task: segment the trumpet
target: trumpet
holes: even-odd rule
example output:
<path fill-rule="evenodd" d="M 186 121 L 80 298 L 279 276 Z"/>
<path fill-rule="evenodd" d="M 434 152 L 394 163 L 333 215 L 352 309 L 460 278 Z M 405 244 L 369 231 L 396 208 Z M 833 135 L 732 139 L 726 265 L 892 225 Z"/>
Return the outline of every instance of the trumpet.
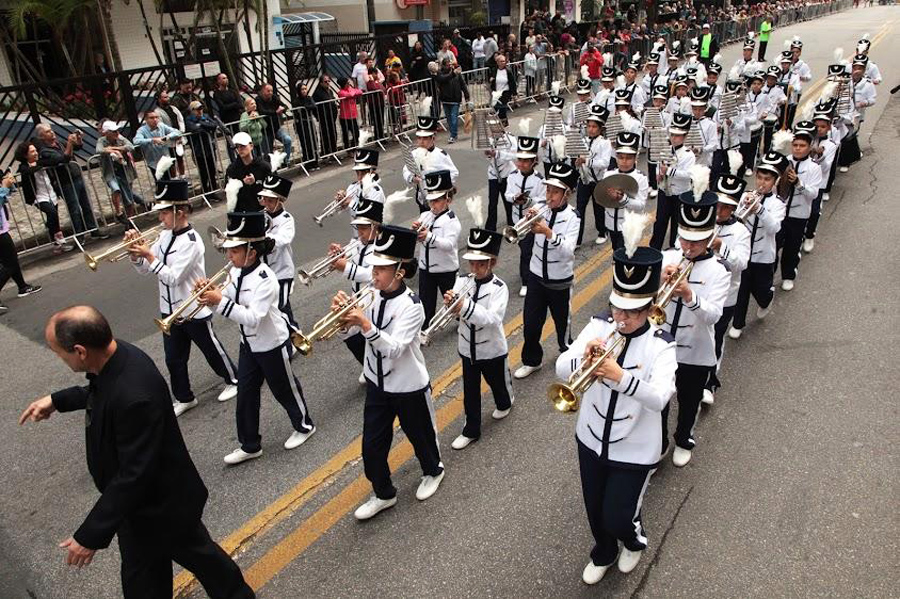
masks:
<path fill-rule="evenodd" d="M 510 243 L 517 244 L 523 237 L 529 233 L 533 225 L 544 218 L 546 211 L 546 204 L 544 206 L 537 208 L 535 213 L 528 217 L 520 219 L 514 226 L 508 226 L 503 229 L 502 233 L 505 240 Z"/>
<path fill-rule="evenodd" d="M 366 309 L 374 300 L 376 290 L 367 284 L 354 294 L 338 310 L 330 312 L 315 323 L 312 330 L 307 334 L 298 331 L 291 335 L 291 342 L 301 355 L 308 356 L 312 351 L 313 343 L 317 341 L 323 341 L 331 338 L 345 328 L 343 321 L 344 317 L 354 308 Z"/>
<path fill-rule="evenodd" d="M 186 300 L 167 317 L 159 319 L 154 319 L 155 324 L 164 334 L 169 335 L 171 331 L 172 326 L 177 325 L 190 320 L 200 312 L 205 306 L 198 303 L 193 309 L 185 315 L 183 314 L 187 309 L 187 307 L 194 303 L 206 292 L 216 288 L 221 289 L 228 285 L 231 279 L 230 269 L 233 267 L 229 262 L 219 271 L 207 280 L 207 282 L 201 286 L 195 288 L 193 292 Z"/>
<path fill-rule="evenodd" d="M 93 271 L 97 270 L 101 262 L 118 262 L 131 256 L 128 250 L 132 245 L 144 244 L 151 244 L 155 242 L 163 228 L 163 224 L 159 224 L 143 232 L 137 237 L 133 239 L 123 241 L 97 255 L 93 255 L 86 251 L 76 236 L 73 238 L 83 254 L 87 267 Z"/>
<path fill-rule="evenodd" d="M 428 328 L 419 332 L 419 340 L 422 345 L 429 346 L 433 340 L 434 335 L 456 318 L 455 311 L 462 303 L 471 290 L 476 286 L 474 274 L 469 274 L 465 283 L 454 296 L 452 301 L 444 306 L 434 315 Z"/>
<path fill-rule="evenodd" d="M 418 234 L 429 229 L 434 223 L 434 215 L 431 212 L 423 213 L 426 216 L 420 215 L 421 219 L 418 226 L 415 229 L 416 234 Z M 430 218 L 426 218 L 427 215 Z"/>
<path fill-rule="evenodd" d="M 547 392 L 548 398 L 553 404 L 555 409 L 561 412 L 571 412 L 578 411 L 582 395 L 599 379 L 593 372 L 603 361 L 609 358 L 616 358 L 623 348 L 625 343 L 625 337 L 618 334 L 620 326 L 619 326 L 606 338 L 602 354 L 597 347 L 592 355 L 582 361 L 581 366 L 571 375 L 566 383 L 555 383 L 550 385 Z"/>
<path fill-rule="evenodd" d="M 665 308 L 670 302 L 674 294 L 675 288 L 684 280 L 688 278 L 693 268 L 694 262 L 683 257 L 676 269 L 662 286 L 657 294 L 657 300 L 651 307 L 649 316 L 649 320 L 658 326 L 665 324 L 666 318 Z"/>
<path fill-rule="evenodd" d="M 346 210 L 348 206 L 343 204 L 346 198 L 346 190 L 343 189 L 336 192 L 333 200 L 327 204 L 322 213 L 312 217 L 318 226 L 322 227 L 324 220 Z"/>
<path fill-rule="evenodd" d="M 361 244 L 358 239 L 354 239 L 349 243 L 338 253 L 332 256 L 326 256 L 318 262 L 309 270 L 299 269 L 297 275 L 301 283 L 308 286 L 314 280 L 326 276 L 334 270 L 334 262 L 341 258 L 345 258 L 358 249 Z"/>
<path fill-rule="evenodd" d="M 733 216 L 740 221 L 744 221 L 758 210 L 761 204 L 763 195 L 757 190 L 755 190 L 746 194 L 741 203 L 735 211 Z"/>

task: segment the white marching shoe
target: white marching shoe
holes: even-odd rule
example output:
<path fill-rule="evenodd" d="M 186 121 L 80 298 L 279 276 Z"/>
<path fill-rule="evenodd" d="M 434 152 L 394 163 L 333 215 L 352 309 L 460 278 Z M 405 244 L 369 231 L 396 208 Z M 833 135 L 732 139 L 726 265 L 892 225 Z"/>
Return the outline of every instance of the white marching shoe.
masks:
<path fill-rule="evenodd" d="M 224 457 L 224 462 L 229 465 L 235 465 L 252 459 L 259 458 L 262 454 L 262 450 L 250 453 L 246 452 L 240 448 L 238 448 Z"/>
<path fill-rule="evenodd" d="M 633 570 L 640 561 L 643 551 L 631 551 L 624 547 L 623 547 L 618 559 L 617 565 L 620 572 L 628 574 Z"/>
<path fill-rule="evenodd" d="M 462 434 L 461 434 L 455 438 L 451 444 L 451 447 L 456 450 L 461 450 L 467 447 L 472 443 L 476 441 L 476 439 L 468 437 Z"/>
<path fill-rule="evenodd" d="M 753 176 L 753 170 L 748 168 L 749 169 L 745 169 L 744 176 L 747 177 Z"/>
<path fill-rule="evenodd" d="M 756 314 L 758 319 L 763 319 L 770 313 L 771 309 L 771 303 L 769 306 L 764 308 L 762 307 L 758 307 L 757 312 Z"/>
<path fill-rule="evenodd" d="M 228 401 L 236 397 L 238 392 L 238 388 L 236 384 L 228 384 L 222 391 L 218 396 L 217 399 L 220 402 Z"/>
<path fill-rule="evenodd" d="M 306 432 L 300 431 L 294 431 L 284 443 L 284 449 L 289 450 L 297 448 L 312 436 L 316 431 L 315 425 L 313 428 Z"/>
<path fill-rule="evenodd" d="M 823 192 L 822 201 L 829 201 L 830 199 L 830 193 L 826 192 Z"/>
<path fill-rule="evenodd" d="M 810 253 L 814 250 L 815 240 L 813 239 L 805 239 L 802 246 L 802 250 L 806 253 Z"/>
<path fill-rule="evenodd" d="M 542 367 L 542 364 L 537 366 L 529 366 L 524 364 L 514 371 L 514 378 L 519 379 L 523 379 L 527 377 Z"/>
<path fill-rule="evenodd" d="M 692 451 L 676 446 L 673 452 L 673 464 L 677 467 L 682 467 L 686 465 L 691 460 L 692 456 Z"/>
<path fill-rule="evenodd" d="M 389 499 L 381 499 L 376 496 L 372 496 L 369 500 L 355 510 L 354 517 L 360 521 L 368 520 L 384 510 L 394 506 L 397 502 L 396 496 Z"/>
<path fill-rule="evenodd" d="M 595 241 L 595 245 L 602 245 L 608 241 L 608 237 L 604 235 L 602 235 L 597 237 Z"/>
<path fill-rule="evenodd" d="M 494 409 L 492 413 L 492 418 L 495 420 L 501 420 L 507 417 L 511 411 L 511 407 L 504 410 Z"/>
<path fill-rule="evenodd" d="M 781 289 L 784 291 L 791 291 L 794 287 L 794 281 L 789 279 L 786 279 L 782 281 L 781 285 Z"/>
<path fill-rule="evenodd" d="M 732 327 L 729 328 L 728 335 L 730 338 L 736 340 L 740 338 L 742 334 L 742 329 L 739 329 L 732 326 Z"/>
<path fill-rule="evenodd" d="M 175 402 L 173 408 L 176 417 L 180 416 L 184 413 L 198 405 L 198 400 L 194 399 L 194 400 L 187 402 Z"/>
<path fill-rule="evenodd" d="M 656 189 L 651 189 L 648 194 L 650 198 L 656 198 L 658 195 L 658 190 Z"/>
<path fill-rule="evenodd" d="M 522 286 L 519 291 L 519 296 L 524 298 L 527 294 L 527 288 L 526 286 Z"/>
<path fill-rule="evenodd" d="M 702 404 L 709 405 L 713 405 L 715 400 L 714 393 L 708 389 L 704 389 L 703 394 L 702 401 L 701 399 Z"/>
<path fill-rule="evenodd" d="M 609 566 L 595 566 L 591 560 L 585 567 L 582 574 L 582 579 L 585 584 L 592 585 L 599 583 L 604 576 Z"/>
<path fill-rule="evenodd" d="M 849 171 L 849 167 L 845 166 L 841 166 L 839 169 L 839 172 L 844 173 L 848 172 Z"/>
<path fill-rule="evenodd" d="M 423 476 L 419 486 L 416 492 L 416 498 L 421 501 L 424 501 L 430 498 L 438 489 L 445 475 L 445 470 L 436 476 L 427 475 Z"/>
<path fill-rule="evenodd" d="M 364 371 L 360 373 L 358 381 L 360 385 L 365 385 L 367 381 L 366 380 Z"/>

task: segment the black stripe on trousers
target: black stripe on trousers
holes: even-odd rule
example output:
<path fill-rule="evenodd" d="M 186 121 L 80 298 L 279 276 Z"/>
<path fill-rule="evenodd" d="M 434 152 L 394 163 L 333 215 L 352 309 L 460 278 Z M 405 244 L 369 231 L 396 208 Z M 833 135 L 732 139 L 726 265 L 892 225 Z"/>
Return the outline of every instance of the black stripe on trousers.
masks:
<path fill-rule="evenodd" d="M 211 369 L 227 384 L 237 384 L 237 373 L 234 364 L 216 335 L 211 321 L 212 315 L 204 319 L 194 319 L 172 326 L 170 334 L 163 336 L 165 360 L 169 373 L 174 399 L 179 402 L 189 402 L 194 399 L 188 371 L 188 366 L 192 342 L 200 349 Z"/>
<path fill-rule="evenodd" d="M 513 395 L 509 370 L 507 354 L 486 360 L 479 360 L 473 363 L 468 357 L 461 356 L 463 372 L 464 404 L 466 421 L 462 434 L 469 438 L 476 439 L 480 437 L 481 431 L 481 382 L 482 376 L 491 390 L 497 410 L 505 410 L 510 408 Z"/>

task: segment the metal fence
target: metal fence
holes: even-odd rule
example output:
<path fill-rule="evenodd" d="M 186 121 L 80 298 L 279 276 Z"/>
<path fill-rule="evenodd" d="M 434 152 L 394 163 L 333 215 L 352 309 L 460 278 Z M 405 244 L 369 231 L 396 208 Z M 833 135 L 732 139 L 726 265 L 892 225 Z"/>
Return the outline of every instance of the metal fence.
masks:
<path fill-rule="evenodd" d="M 281 97 L 294 97 L 294 106 L 282 115 L 277 128 L 264 126 L 255 146 L 262 155 L 278 149 L 291 153 L 290 165 L 308 174 L 330 160 L 338 164 L 359 144 L 361 133 L 383 148 L 414 130 L 417 117 L 424 113 L 423 99 L 433 97 L 430 115 L 445 118 L 434 79 L 424 79 L 387 87 L 386 92 L 366 91 L 353 98 L 334 98 L 323 102 L 302 101 L 286 92 Z M 100 167 L 101 155 L 91 152 L 99 135 L 91 119 L 72 116 L 42 115 L 36 119 L 27 114 L 12 115 L 13 109 L 6 109 L 4 135 L 19 123 L 17 131 L 28 131 L 22 139 L 29 139 L 36 120 L 49 123 L 59 136 L 80 128 L 84 134 L 84 148 L 77 153 L 79 169 L 37 169 L 30 177 L 46 176 L 59 197 L 56 205 L 61 229 L 68 235 L 116 223 L 114 193 Z M 188 179 L 193 201 L 209 206 L 222 200 L 227 168 L 234 156 L 229 139 L 237 130 L 250 130 L 251 118 L 220 125 L 213 134 L 186 133 L 177 144 L 183 152 L 170 174 Z M 568 90 L 579 76 L 579 52 L 562 51 L 539 58 L 527 67 L 524 61 L 510 63 L 516 69 L 518 96 L 509 108 L 514 109 L 548 94 L 552 81 L 559 81 L 563 90 Z M 16 193 L 7 204 L 11 234 L 21 254 L 47 250 L 54 247 L 46 205 L 27 205 L 22 193 Z M 172 75 L 169 66 L 156 69 L 119 73 L 113 78 L 125 80 L 132 93 L 130 101 L 107 102 L 103 118 L 118 120 L 129 103 L 143 111 L 153 104 L 151 89 Z M 316 46 L 276 54 L 272 64 L 278 89 L 296 89 L 296 83 L 310 81 L 304 66 L 307 51 L 318 52 Z M 466 70 L 462 74 L 470 93 L 471 106 L 462 106 L 463 118 L 467 109 L 490 106 L 489 68 Z M 152 199 L 155 182 L 149 166 L 140 161 L 139 150 L 130 158 L 136 165 L 136 175 L 128 185 L 138 197 Z M 851 0 L 811 5 L 777 21 L 779 25 L 820 16 L 849 7 Z M 73 101 L 54 92 L 39 98 L 34 89 L 15 88 L 27 102 L 47 106 L 57 102 Z M 742 39 L 749 27 L 720 23 L 715 33 L 723 44 Z M 239 56 L 242 72 L 263 71 L 256 55 Z M 628 50 L 646 55 L 651 40 L 632 40 Z M 129 123 L 121 133 L 128 138 L 136 131 L 137 123 Z M 689 40 L 694 32 L 683 32 L 666 40 Z M 73 100 L 87 105 L 94 94 Z M 148 207 L 136 205 L 138 218 Z M 9 155 L 11 163 L 13 146 L 8 146 L 3 156 Z M 12 91 L 0 89 L 0 100 Z M 98 85 L 108 78 L 101 77 L 92 82 Z M 17 186 L 22 187 L 21 172 L 17 176 Z"/>

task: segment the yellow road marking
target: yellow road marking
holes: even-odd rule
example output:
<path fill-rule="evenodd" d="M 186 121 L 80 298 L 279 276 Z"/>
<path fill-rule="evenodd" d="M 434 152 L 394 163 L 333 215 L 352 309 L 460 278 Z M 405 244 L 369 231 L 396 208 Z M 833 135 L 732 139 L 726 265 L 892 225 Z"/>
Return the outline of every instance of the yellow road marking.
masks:
<path fill-rule="evenodd" d="M 337 474 L 360 458 L 361 436 L 358 436 L 325 463 L 222 540 L 219 543 L 226 553 L 233 555 L 255 539 L 259 537 L 304 505 Z M 457 362 L 432 381 L 433 398 L 438 397 L 454 382 L 462 376 L 461 363 Z M 612 251 L 608 247 L 590 258 L 577 268 L 575 275 L 576 282 L 582 280 L 598 269 Z M 183 570 L 174 579 L 173 594 L 177 596 L 188 592 L 196 582 L 195 578 L 188 570 Z M 504 327 L 507 338 L 522 325 L 522 312 L 518 312 Z"/>
<path fill-rule="evenodd" d="M 360 475 L 344 489 L 279 542 L 257 561 L 244 571 L 245 580 L 254 590 L 258 590 L 322 536 L 336 523 L 371 493 L 371 485 L 364 475 Z M 612 268 L 608 267 L 593 281 L 575 296 L 572 303 L 572 314 L 577 313 L 608 285 L 612 277 Z M 436 413 L 438 431 L 442 430 L 456 419 L 463 411 L 462 395 L 461 391 Z M 405 439 L 392 449 L 389 458 L 391 470 L 395 471 L 415 454 L 409 440 Z M 519 342 L 509 353 L 510 369 L 520 362 L 523 342 Z M 548 319 L 542 331 L 542 341 L 556 332 L 553 323 Z M 482 393 L 488 389 L 483 382 Z M 549 366 L 554 367 L 551 361 Z"/>

